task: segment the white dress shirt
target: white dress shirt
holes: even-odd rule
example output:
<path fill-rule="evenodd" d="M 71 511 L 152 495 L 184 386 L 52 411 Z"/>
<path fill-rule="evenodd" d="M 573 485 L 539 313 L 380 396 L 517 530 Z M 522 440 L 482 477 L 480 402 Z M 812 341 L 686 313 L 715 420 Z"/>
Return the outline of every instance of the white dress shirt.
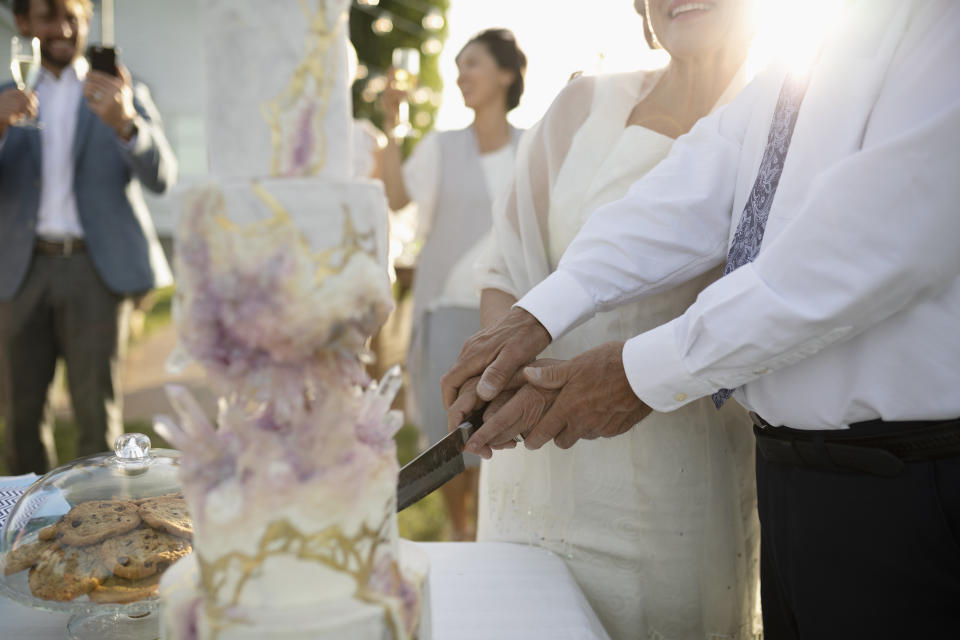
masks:
<path fill-rule="evenodd" d="M 854 6 L 847 26 L 827 40 L 806 93 L 757 259 L 709 286 L 683 315 L 625 343 L 623 365 L 635 394 L 654 409 L 667 412 L 722 388 L 738 388 L 736 399 L 772 423 L 807 429 L 842 428 L 857 421 L 943 419 L 960 416 L 960 72 L 960 4 L 947 0 L 871 0 Z M 755 179 L 783 76 L 783 71 L 763 74 L 727 107 L 701 121 L 675 144 L 668 158 L 633 187 L 625 198 L 597 210 L 561 259 L 557 271 L 519 301 L 556 338 L 595 313 L 672 287 L 722 262 Z"/>
<path fill-rule="evenodd" d="M 43 127 L 40 132 L 42 143 L 42 176 L 37 224 L 37 235 L 45 237 L 82 237 L 84 233 L 79 219 L 73 187 L 74 179 L 74 166 L 73 147 L 83 86 L 88 70 L 88 62 L 82 56 L 63 70 L 58 78 L 46 69 L 42 70 L 35 90 L 39 106 L 39 119 Z"/>

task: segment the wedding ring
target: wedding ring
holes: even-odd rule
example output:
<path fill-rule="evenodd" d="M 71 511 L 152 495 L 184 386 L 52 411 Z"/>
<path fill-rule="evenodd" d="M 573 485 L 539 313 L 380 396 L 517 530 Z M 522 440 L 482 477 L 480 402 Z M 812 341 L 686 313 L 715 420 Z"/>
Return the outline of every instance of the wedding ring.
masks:
<path fill-rule="evenodd" d="M 513 439 L 516 443 L 521 444 L 524 442 L 524 436 L 521 434 L 516 434 Z"/>
<path fill-rule="evenodd" d="M 95 91 L 92 95 L 93 100 L 98 102 L 102 99 L 103 95 L 100 91 Z"/>

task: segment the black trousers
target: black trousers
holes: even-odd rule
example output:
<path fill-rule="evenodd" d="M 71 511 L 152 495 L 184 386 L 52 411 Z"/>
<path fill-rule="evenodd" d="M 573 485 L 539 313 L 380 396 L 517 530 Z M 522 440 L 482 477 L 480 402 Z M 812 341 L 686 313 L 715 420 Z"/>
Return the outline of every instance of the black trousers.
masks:
<path fill-rule="evenodd" d="M 960 457 L 906 464 L 900 477 L 886 478 L 853 472 L 827 470 L 768 462 L 757 452 L 758 507 L 761 524 L 761 590 L 765 640 L 913 640 L 960 639 Z"/>
<path fill-rule="evenodd" d="M 118 389 L 121 351 L 126 339 L 131 300 L 107 290 L 86 253 L 76 253 L 68 257 L 35 255 L 21 288 L 12 300 L 0 302 L 0 367 L 5 372 L 0 378 L 5 384 L 4 400 L 6 456 L 11 473 L 44 472 L 57 464 L 52 435 L 52 417 L 48 398 L 58 358 L 64 360 L 72 407 L 79 429 L 77 436 L 77 456 L 111 450 L 114 439 L 122 433 L 121 397 Z"/>

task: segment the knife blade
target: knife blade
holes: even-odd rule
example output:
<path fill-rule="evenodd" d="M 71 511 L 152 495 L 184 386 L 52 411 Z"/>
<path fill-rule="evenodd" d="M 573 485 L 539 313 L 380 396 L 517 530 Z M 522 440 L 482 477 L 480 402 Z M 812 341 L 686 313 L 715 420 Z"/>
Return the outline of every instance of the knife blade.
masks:
<path fill-rule="evenodd" d="M 458 427 L 407 464 L 400 470 L 397 494 L 397 512 L 401 511 L 428 495 L 454 477 L 465 470 L 463 455 L 464 445 L 483 423 L 481 409 L 468 416 Z"/>

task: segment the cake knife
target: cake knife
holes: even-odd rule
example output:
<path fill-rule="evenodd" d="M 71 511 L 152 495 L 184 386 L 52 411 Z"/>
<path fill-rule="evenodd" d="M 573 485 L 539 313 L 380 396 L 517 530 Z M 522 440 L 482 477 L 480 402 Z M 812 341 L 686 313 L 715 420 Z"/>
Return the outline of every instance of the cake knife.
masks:
<path fill-rule="evenodd" d="M 428 495 L 465 470 L 463 455 L 464 446 L 468 440 L 479 428 L 483 422 L 483 409 L 469 415 L 466 420 L 455 429 L 403 467 L 400 471 L 397 494 L 397 512 L 401 511 Z"/>

